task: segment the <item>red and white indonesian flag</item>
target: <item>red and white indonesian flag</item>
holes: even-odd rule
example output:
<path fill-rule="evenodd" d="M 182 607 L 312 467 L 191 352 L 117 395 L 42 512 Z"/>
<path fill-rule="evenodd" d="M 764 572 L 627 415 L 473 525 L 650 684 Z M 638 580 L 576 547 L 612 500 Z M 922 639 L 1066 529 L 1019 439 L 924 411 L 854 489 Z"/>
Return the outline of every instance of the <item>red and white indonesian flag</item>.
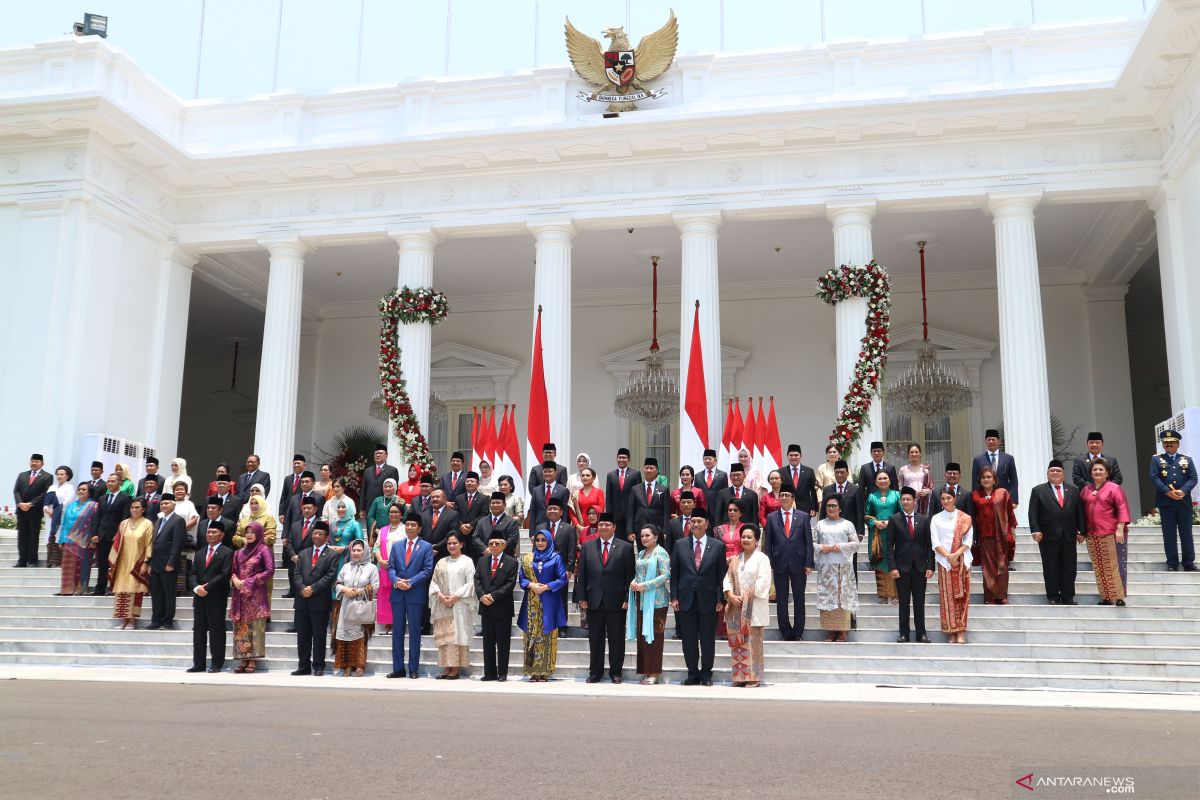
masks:
<path fill-rule="evenodd" d="M 551 441 L 548 401 L 543 362 L 542 333 L 542 310 L 539 305 L 533 341 L 531 374 L 526 439 L 526 461 L 531 465 L 542 463 L 540 457 L 544 443 Z"/>
<path fill-rule="evenodd" d="M 765 442 L 766 448 L 764 456 L 767 460 L 767 472 L 782 466 L 783 462 L 783 455 L 775 408 L 774 397 L 771 395 L 769 411 L 766 423 L 766 434 Z"/>
<path fill-rule="evenodd" d="M 723 468 L 727 469 L 730 465 L 738 460 L 738 452 L 742 446 L 744 435 L 744 424 L 740 406 L 740 399 L 734 398 L 731 407 L 731 417 L 726 437 L 726 451 L 723 455 L 724 459 Z"/>
<path fill-rule="evenodd" d="M 478 408 L 473 407 L 471 442 L 471 450 L 467 467 L 468 470 L 477 470 L 479 461 L 482 456 L 482 449 L 483 427 L 482 421 L 486 412 L 481 413 Z"/>
<path fill-rule="evenodd" d="M 731 435 L 733 427 L 734 412 L 733 407 L 733 400 L 727 401 L 727 413 L 723 427 L 721 445 L 717 452 L 719 467 L 726 470 L 730 462 L 731 444 Z"/>
<path fill-rule="evenodd" d="M 519 497 L 524 495 L 524 484 L 520 453 L 520 446 L 515 421 L 515 406 L 507 406 L 503 413 L 503 417 L 497 437 L 497 450 L 493 466 L 497 480 L 504 475 L 508 475 L 513 478 L 514 486 L 514 494 Z"/>
<path fill-rule="evenodd" d="M 699 305 L 697 303 L 693 324 L 680 432 L 680 463 L 694 465 L 695 470 L 701 468 L 703 452 L 709 445 L 709 432 L 705 376 L 700 331 Z"/>

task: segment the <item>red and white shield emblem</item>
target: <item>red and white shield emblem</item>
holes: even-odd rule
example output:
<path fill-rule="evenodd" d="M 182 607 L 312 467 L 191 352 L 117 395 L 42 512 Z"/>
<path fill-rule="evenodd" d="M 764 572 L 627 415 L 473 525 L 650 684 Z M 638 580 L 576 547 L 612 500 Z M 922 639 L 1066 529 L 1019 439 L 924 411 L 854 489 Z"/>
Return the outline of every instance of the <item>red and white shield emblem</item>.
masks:
<path fill-rule="evenodd" d="M 609 51 L 604 53 L 606 74 L 610 81 L 617 86 L 622 87 L 628 85 L 633 79 L 635 73 L 634 64 L 634 51 Z"/>

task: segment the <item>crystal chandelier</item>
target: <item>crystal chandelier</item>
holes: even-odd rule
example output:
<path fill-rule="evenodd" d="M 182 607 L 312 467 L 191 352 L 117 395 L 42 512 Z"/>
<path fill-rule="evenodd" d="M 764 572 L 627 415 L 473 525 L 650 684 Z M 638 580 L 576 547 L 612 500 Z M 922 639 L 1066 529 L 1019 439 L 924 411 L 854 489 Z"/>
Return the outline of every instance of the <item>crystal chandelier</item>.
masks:
<path fill-rule="evenodd" d="M 657 272 L 658 256 L 652 256 L 652 340 L 645 363 L 646 368 L 632 376 L 625 389 L 618 394 L 614 406 L 616 414 L 651 425 L 667 424 L 679 415 L 679 393 L 675 380 L 663 371 L 663 362 L 657 337 L 657 297 L 658 289 Z"/>
<path fill-rule="evenodd" d="M 973 401 L 973 393 L 965 382 L 937 361 L 937 351 L 928 338 L 925 260 L 925 242 L 921 240 L 919 244 L 923 324 L 923 343 L 916 362 L 886 393 L 887 403 L 909 414 L 926 419 L 932 419 L 951 415 L 971 405 Z"/>

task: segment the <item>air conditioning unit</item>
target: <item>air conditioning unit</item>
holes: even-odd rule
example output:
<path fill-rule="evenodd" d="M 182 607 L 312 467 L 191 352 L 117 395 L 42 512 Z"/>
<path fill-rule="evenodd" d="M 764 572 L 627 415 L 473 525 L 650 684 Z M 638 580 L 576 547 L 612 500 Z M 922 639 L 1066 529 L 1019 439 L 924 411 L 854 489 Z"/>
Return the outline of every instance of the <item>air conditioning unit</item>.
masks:
<path fill-rule="evenodd" d="M 146 474 L 145 458 L 157 455 L 153 447 L 116 436 L 100 434 L 86 434 L 81 438 L 80 459 L 76 473 L 78 481 L 90 476 L 90 468 L 93 461 L 103 462 L 105 476 L 114 471 L 117 463 L 127 464 L 131 473 L 129 477 L 136 483 Z"/>
<path fill-rule="evenodd" d="M 1180 433 L 1180 440 L 1179 453 L 1184 454 L 1194 460 L 1200 456 L 1200 408 L 1186 408 L 1155 426 L 1155 440 L 1157 444 L 1160 433 L 1170 428 Z M 1200 484 L 1192 492 L 1192 502 L 1200 502 Z"/>

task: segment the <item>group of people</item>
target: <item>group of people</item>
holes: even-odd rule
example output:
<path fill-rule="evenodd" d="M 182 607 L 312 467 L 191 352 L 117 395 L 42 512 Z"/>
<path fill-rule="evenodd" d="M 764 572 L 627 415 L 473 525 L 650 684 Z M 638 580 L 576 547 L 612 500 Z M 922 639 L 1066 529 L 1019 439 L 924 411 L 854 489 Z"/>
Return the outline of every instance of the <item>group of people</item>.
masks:
<path fill-rule="evenodd" d="M 882 441 L 874 443 L 855 477 L 832 445 L 816 470 L 804 465 L 799 445 L 787 447 L 787 464 L 762 477 L 745 451 L 727 471 L 718 469 L 715 450 L 704 451 L 702 469 L 683 466 L 673 490 L 650 457 L 635 471 L 623 447 L 602 486 L 589 456 L 580 453 L 575 474 L 556 462 L 556 447 L 548 442 L 528 479 L 528 511 L 510 476 L 495 476 L 486 462 L 471 470 L 457 451 L 444 475 L 421 475 L 411 466 L 404 481 L 381 443 L 362 477 L 358 504 L 326 463 L 314 474 L 298 453 L 273 511 L 268 504 L 272 479 L 252 454 L 235 481 L 223 463 L 209 486 L 202 511 L 190 499 L 193 482 L 184 459 L 173 459 L 165 477 L 152 457 L 137 484 L 127 463 L 105 476 L 101 461 L 77 484 L 66 465 L 47 473 L 40 453 L 16 479 L 19 567 L 37 566 L 42 520 L 50 520 L 46 562 L 62 569 L 59 595 L 110 594 L 121 627 L 136 627 L 146 593 L 154 610 L 149 628 L 173 628 L 177 594 L 193 595 L 194 671 L 220 671 L 225 663 L 226 617 L 232 622 L 235 672 L 253 672 L 265 653 L 266 624 L 271 618 L 277 539 L 281 539 L 300 663 L 294 674 L 324 674 L 328 639 L 336 670 L 349 677 L 364 674 L 369 640 L 379 625 L 392 639 L 392 678 L 418 678 L 422 635 L 434 636 L 442 680 L 461 677 L 477 622 L 484 638 L 483 680 L 507 681 L 513 617 L 522 632 L 523 673 L 536 683 L 552 677 L 571 602 L 576 603 L 590 646 L 588 681 L 621 681 L 626 641 L 637 641 L 637 672 L 648 685 L 660 681 L 668 608 L 684 653 L 688 684 L 711 684 L 716 637 L 729 642 L 735 685 L 756 686 L 764 679 L 763 638 L 774 602 L 780 637 L 787 642 L 804 636 L 807 578 L 816 572 L 816 605 L 826 641 L 846 641 L 858 610 L 858 550 L 864 545 L 879 602 L 898 605 L 898 641 L 928 642 L 923 610 L 928 582 L 936 570 L 941 627 L 952 642 L 966 642 L 973 564 L 980 563 L 984 603 L 1008 604 L 1008 575 L 1016 546 L 1018 479 L 1014 458 L 1001 450 L 998 430 L 988 430 L 965 487 L 960 465 L 951 461 L 937 482 L 914 442 L 903 465 L 888 463 Z M 1027 500 L 1030 534 L 1039 548 L 1048 603 L 1075 604 L 1077 544 L 1087 544 L 1102 605 L 1126 605 L 1128 505 L 1117 460 L 1104 452 L 1103 434 L 1093 431 L 1068 483 L 1063 462 L 1054 459 Z M 1195 465 L 1178 451 L 1179 433 L 1165 430 L 1149 469 L 1161 515 L 1168 569 L 1196 571 L 1189 496 L 1197 481 Z M 521 530 L 530 529 L 531 551 L 520 555 Z"/>

